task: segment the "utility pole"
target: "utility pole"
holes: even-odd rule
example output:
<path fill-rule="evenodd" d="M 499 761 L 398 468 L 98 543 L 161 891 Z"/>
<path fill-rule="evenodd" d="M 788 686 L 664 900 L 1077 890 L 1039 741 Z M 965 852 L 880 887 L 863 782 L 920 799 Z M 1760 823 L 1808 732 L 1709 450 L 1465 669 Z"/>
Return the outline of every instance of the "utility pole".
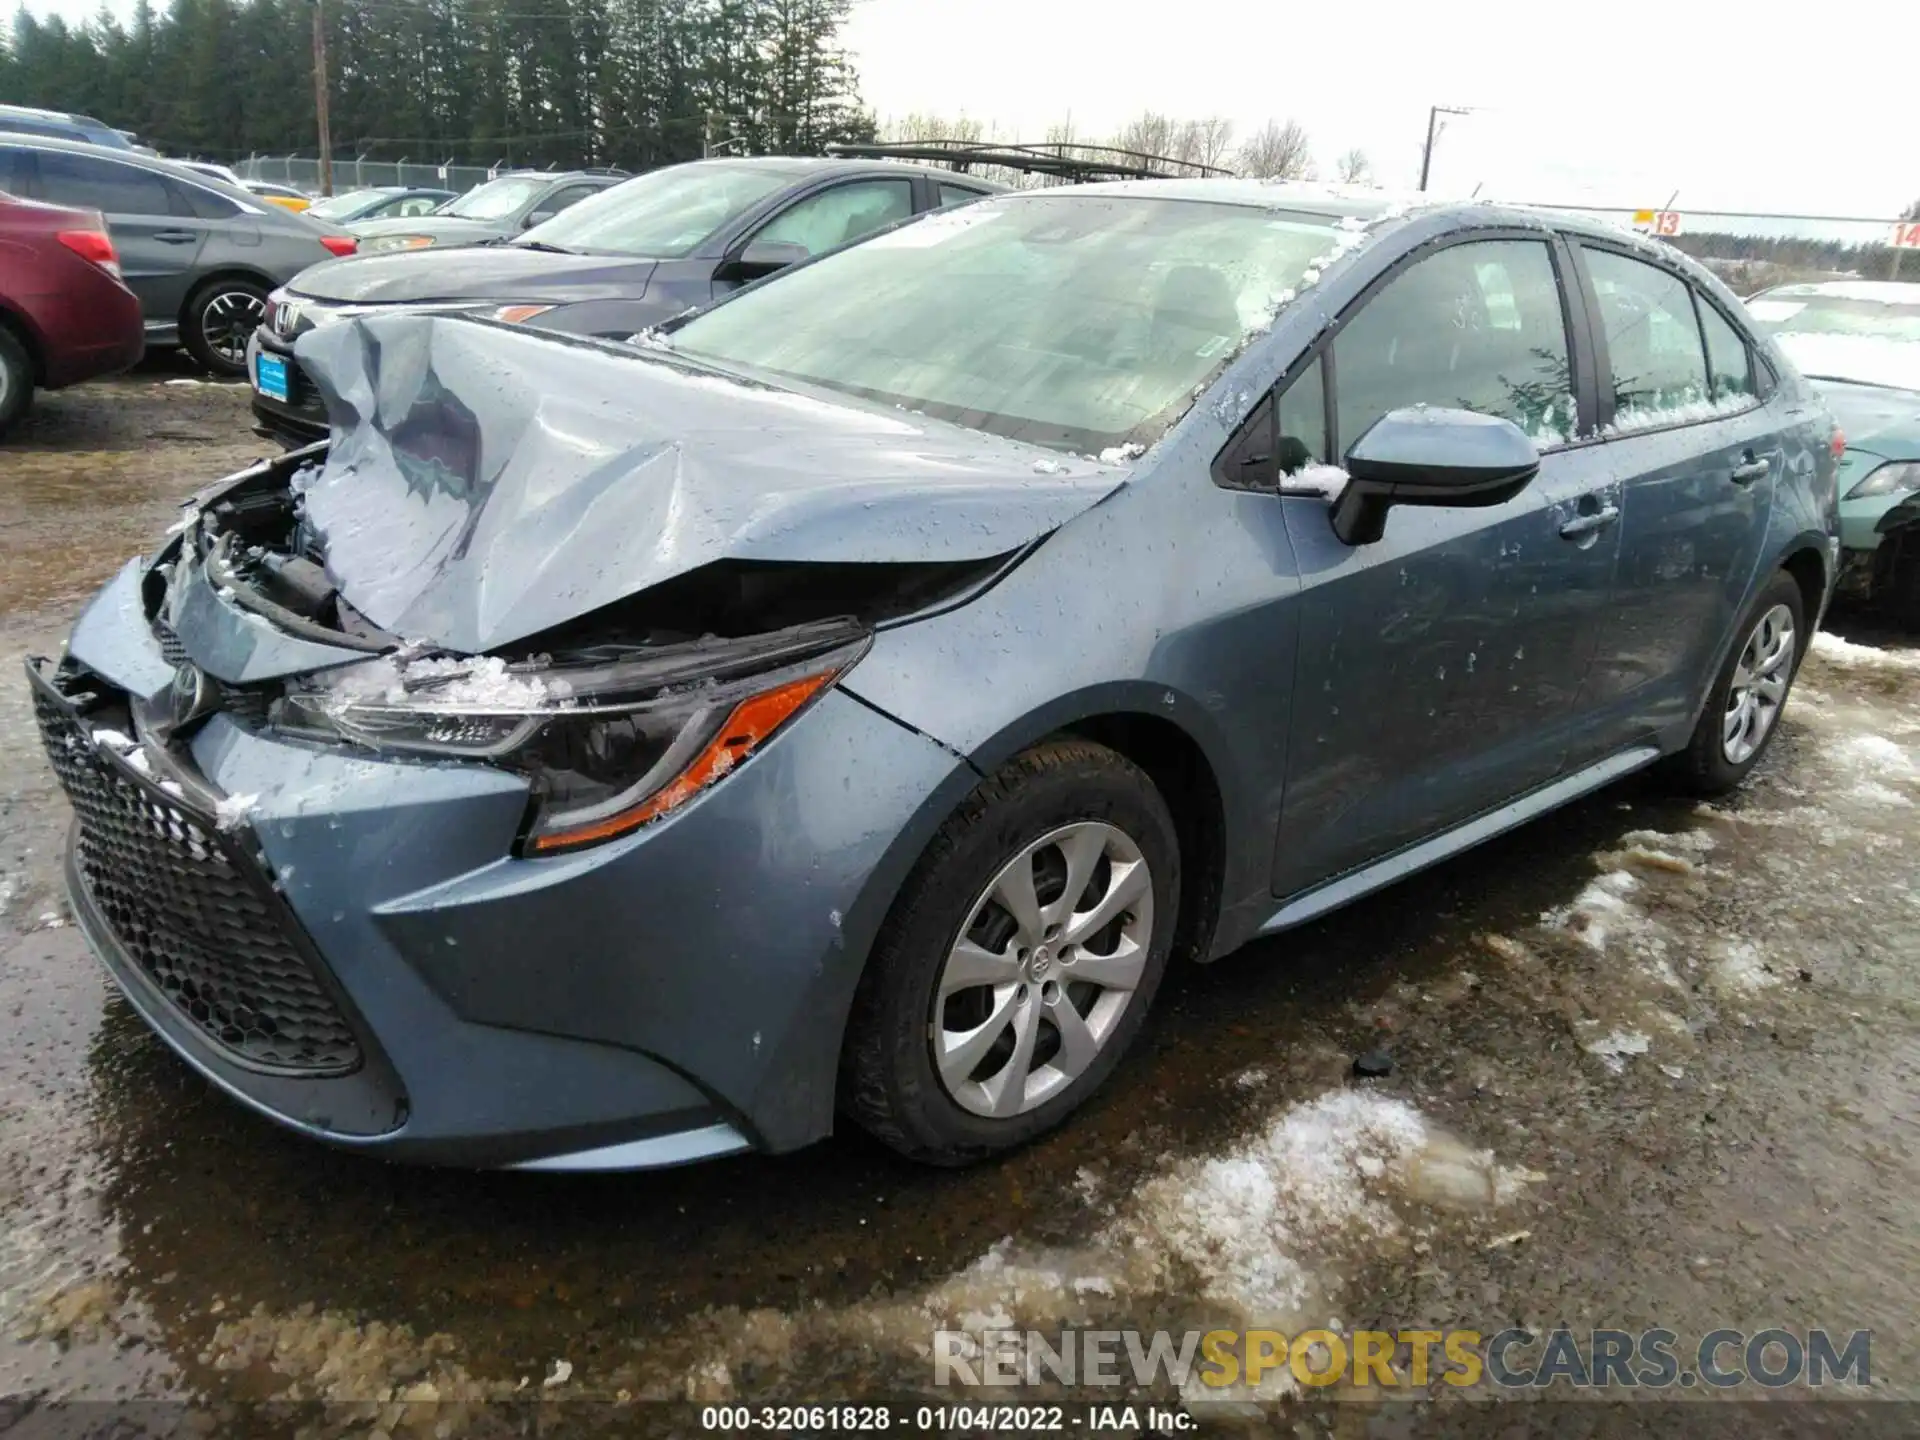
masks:
<path fill-rule="evenodd" d="M 1453 115 L 1464 115 L 1470 113 L 1467 108 L 1439 106 L 1430 107 L 1429 123 L 1423 154 L 1418 190 L 1425 192 L 1428 187 L 1432 155 L 1439 131 L 1438 118 L 1441 114 Z"/>
<path fill-rule="evenodd" d="M 322 196 L 333 195 L 327 64 L 322 0 L 313 0 L 312 29 L 313 67 L 320 164 L 320 183 Z"/>

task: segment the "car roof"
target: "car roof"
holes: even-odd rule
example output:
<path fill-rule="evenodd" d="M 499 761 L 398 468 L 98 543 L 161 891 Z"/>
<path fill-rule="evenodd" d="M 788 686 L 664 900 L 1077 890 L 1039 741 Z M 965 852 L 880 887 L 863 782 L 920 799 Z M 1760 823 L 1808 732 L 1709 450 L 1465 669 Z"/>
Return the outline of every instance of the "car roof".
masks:
<path fill-rule="evenodd" d="M 186 167 L 171 159 L 135 151 L 104 147 L 88 142 L 31 134 L 15 134 L 0 128 L 0 140 L 19 147 L 82 155 L 154 171 L 177 181 L 196 185 L 232 200 L 256 202 L 258 198 L 243 188 L 236 187 L 221 179 Z M 265 207 L 283 213 L 278 207 Z"/>
<path fill-rule="evenodd" d="M 1920 305 L 1920 284 L 1895 281 L 1858 281 L 1851 280 L 1800 283 L 1771 287 L 1760 294 L 1768 298 L 1825 297 L 1897 305 Z"/>
<path fill-rule="evenodd" d="M 819 175 L 844 175 L 899 176 L 930 175 L 938 180 L 955 182 L 990 193 L 1001 193 L 1008 187 L 982 177 L 955 171 L 947 167 L 895 161 L 847 159 L 830 157 L 765 156 L 761 157 L 718 157 L 678 163 L 682 166 L 724 167 L 790 174 L 797 179 Z"/>
<path fill-rule="evenodd" d="M 102 125 L 102 123 L 74 112 L 59 111 L 35 107 L 11 104 L 0 104 L 0 115 L 14 115 L 46 120 Z"/>

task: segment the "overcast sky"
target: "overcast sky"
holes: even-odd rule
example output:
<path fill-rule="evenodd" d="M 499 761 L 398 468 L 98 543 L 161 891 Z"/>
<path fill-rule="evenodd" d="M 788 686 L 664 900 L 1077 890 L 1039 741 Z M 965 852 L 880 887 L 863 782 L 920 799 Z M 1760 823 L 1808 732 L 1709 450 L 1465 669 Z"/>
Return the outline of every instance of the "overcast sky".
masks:
<path fill-rule="evenodd" d="M 1430 104 L 1476 107 L 1475 114 L 1450 119 L 1435 155 L 1434 189 L 1537 202 L 1661 206 L 1678 190 L 1677 207 L 1887 217 L 1920 196 L 1920 150 L 1914 143 L 1920 8 L 1905 0 L 1832 0 L 1807 8 L 1731 7 L 1705 0 L 1620 0 L 1594 7 L 1549 0 L 1485 0 L 1277 3 L 1273 0 L 1107 0 L 859 0 L 846 37 L 859 63 L 864 97 L 883 119 L 916 111 L 979 117 L 1006 139 L 1036 139 L 1069 116 L 1081 134 L 1104 135 L 1147 107 L 1181 118 L 1224 115 L 1243 133 L 1270 118 L 1296 118 L 1307 127 L 1323 170 L 1350 146 L 1366 150 L 1381 181 L 1411 186 Z M 81 20 L 97 12 L 100 0 L 29 0 L 30 9 Z"/>

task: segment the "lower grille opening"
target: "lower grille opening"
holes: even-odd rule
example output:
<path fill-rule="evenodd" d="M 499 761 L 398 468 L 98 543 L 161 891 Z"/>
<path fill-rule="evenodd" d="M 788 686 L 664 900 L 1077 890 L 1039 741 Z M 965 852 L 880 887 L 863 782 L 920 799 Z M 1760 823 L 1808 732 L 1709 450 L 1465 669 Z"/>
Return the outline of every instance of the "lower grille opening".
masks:
<path fill-rule="evenodd" d="M 320 976 L 295 916 L 239 842 L 207 816 L 97 747 L 69 703 L 36 674 L 35 710 L 44 745 L 80 822 L 75 855 L 82 883 L 121 946 L 173 1008 L 228 1057 L 252 1069 L 311 1076 L 340 1075 L 358 1068 L 362 1054 L 354 1032 Z"/>

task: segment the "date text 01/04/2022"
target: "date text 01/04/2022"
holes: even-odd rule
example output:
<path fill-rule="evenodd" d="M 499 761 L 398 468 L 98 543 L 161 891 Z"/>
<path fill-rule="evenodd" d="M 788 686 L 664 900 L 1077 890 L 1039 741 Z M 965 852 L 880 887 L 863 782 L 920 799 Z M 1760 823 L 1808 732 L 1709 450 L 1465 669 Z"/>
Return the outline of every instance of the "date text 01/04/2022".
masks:
<path fill-rule="evenodd" d="M 876 1404 L 815 1405 L 707 1406 L 701 1410 L 701 1427 L 708 1431 L 759 1431 L 832 1433 L 883 1432 L 897 1428 L 922 1433 L 1037 1433 L 1077 1431 L 1138 1433 L 1142 1427 L 1165 1434 L 1191 1429 L 1195 1419 L 1184 1411 L 1126 1405 L 1063 1406 L 1059 1405 L 921 1405 L 910 1408 Z"/>

